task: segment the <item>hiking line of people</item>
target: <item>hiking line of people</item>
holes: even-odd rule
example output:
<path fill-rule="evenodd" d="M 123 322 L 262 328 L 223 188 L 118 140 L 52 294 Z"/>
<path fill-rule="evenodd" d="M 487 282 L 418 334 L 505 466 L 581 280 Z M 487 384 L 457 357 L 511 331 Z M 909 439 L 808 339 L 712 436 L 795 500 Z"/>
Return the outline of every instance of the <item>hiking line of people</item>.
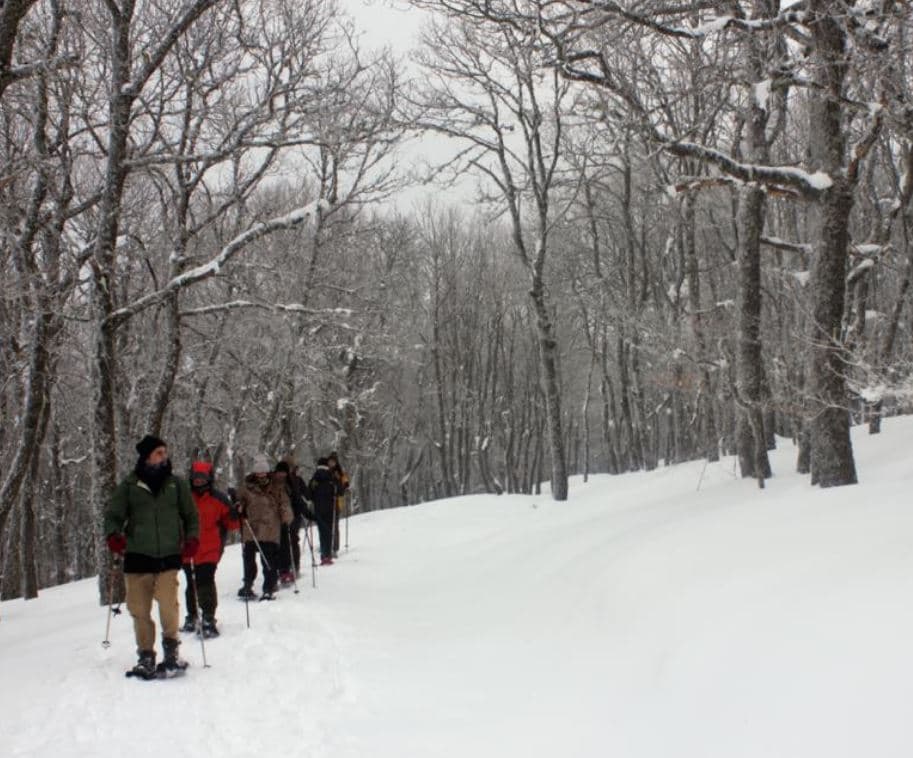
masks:
<path fill-rule="evenodd" d="M 321 566 L 331 566 L 339 551 L 339 520 L 344 513 L 349 480 L 335 452 L 318 460 L 313 476 L 305 482 L 293 457 L 284 457 L 272 468 L 266 455 L 255 455 L 249 472 L 237 488 L 224 493 L 214 487 L 213 465 L 207 461 L 195 460 L 187 481 L 173 474 L 166 442 L 148 434 L 136 446 L 138 459 L 134 468 L 113 491 L 104 513 L 104 531 L 112 559 L 112 573 L 120 567 L 124 573 L 127 609 L 133 619 L 138 662 L 126 675 L 144 679 L 179 676 L 189 665 L 179 655 L 180 631 L 197 633 L 201 641 L 219 636 L 216 615 L 218 596 L 215 578 L 229 532 L 240 531 L 242 544 L 243 582 L 237 596 L 247 602 L 258 597 L 253 588 L 258 575 L 257 556 L 263 573 L 260 600 L 274 600 L 279 587 L 297 586 L 301 559 L 300 530 L 304 528 L 311 557 L 313 585 L 316 562 L 311 526 L 317 524 Z M 156 664 L 155 625 L 151 617 L 153 601 L 158 604 L 163 659 Z M 181 627 L 178 572 L 184 571 L 186 615 Z"/>

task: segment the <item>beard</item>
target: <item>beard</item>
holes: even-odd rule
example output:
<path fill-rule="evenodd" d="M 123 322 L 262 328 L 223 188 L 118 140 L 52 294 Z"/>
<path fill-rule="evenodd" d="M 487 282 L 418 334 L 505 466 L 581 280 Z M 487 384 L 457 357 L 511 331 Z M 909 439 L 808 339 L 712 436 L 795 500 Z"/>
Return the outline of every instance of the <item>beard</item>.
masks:
<path fill-rule="evenodd" d="M 155 496 L 160 492 L 172 471 L 170 459 L 167 459 L 160 464 L 154 466 L 147 464 L 145 460 L 138 461 L 135 471 L 138 478 L 147 485 Z"/>

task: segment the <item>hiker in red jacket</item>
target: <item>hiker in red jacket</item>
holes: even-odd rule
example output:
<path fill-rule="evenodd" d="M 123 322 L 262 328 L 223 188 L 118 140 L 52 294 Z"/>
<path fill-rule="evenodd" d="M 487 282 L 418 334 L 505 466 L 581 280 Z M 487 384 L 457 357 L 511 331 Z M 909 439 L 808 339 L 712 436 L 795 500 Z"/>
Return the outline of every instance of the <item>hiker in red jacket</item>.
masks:
<path fill-rule="evenodd" d="M 215 613 L 217 605 L 217 593 L 215 581 L 215 572 L 224 548 L 224 540 L 228 531 L 239 529 L 239 520 L 228 497 L 213 487 L 213 468 L 211 463 L 204 461 L 194 461 L 191 467 L 190 481 L 192 497 L 198 511 L 200 528 L 200 546 L 194 558 L 192 575 L 190 561 L 186 561 L 183 566 L 186 580 L 186 591 L 187 615 L 181 631 L 189 632 L 197 630 L 197 614 L 198 602 L 202 615 L 201 631 L 204 637 L 216 637 L 219 633 L 216 624 Z"/>

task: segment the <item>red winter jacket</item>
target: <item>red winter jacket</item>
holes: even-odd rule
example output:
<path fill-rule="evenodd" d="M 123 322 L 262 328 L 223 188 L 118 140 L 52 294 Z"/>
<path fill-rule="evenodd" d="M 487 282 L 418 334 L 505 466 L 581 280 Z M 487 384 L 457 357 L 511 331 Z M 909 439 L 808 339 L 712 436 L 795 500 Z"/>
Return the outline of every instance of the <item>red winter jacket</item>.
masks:
<path fill-rule="evenodd" d="M 200 546 L 193 560 L 195 564 L 218 563 L 223 549 L 221 530 L 239 530 L 239 520 L 233 518 L 228 498 L 211 488 L 202 491 L 192 490 L 192 496 L 198 512 Z M 191 470 L 191 482 L 196 474 L 206 474 L 211 482 L 212 472 L 212 464 L 205 462 L 193 462 Z"/>

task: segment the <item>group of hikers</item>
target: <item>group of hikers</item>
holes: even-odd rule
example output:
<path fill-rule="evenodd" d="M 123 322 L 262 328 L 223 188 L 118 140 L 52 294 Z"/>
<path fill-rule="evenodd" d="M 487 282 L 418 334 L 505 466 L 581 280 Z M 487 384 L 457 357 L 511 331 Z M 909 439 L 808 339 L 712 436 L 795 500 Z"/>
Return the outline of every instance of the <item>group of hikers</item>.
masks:
<path fill-rule="evenodd" d="M 350 482 L 335 452 L 317 461 L 316 470 L 307 482 L 300 476 L 297 462 L 289 455 L 272 467 L 266 455 L 257 455 L 242 482 L 226 494 L 215 488 L 212 463 L 200 460 L 191 463 L 189 482 L 174 475 L 165 441 L 148 434 L 135 446 L 139 457 L 134 470 L 117 485 L 103 514 L 107 546 L 117 561 L 122 558 L 128 611 L 133 619 L 139 661 L 127 674 L 145 679 L 180 674 L 188 665 L 178 654 L 180 631 L 196 631 L 205 637 L 218 637 L 215 575 L 229 532 L 239 530 L 243 544 L 243 584 L 237 595 L 246 601 L 256 599 L 257 555 L 263 572 L 260 600 L 273 600 L 280 586 L 292 585 L 300 574 L 301 549 L 300 530 L 304 527 L 314 561 L 310 525 L 316 524 L 319 537 L 320 565 L 331 565 L 338 555 L 340 538 L 339 524 Z M 163 660 L 156 665 L 155 625 L 151 618 L 153 600 L 158 604 L 161 627 Z M 179 572 L 183 570 L 186 580 L 186 618 L 180 627 Z"/>

